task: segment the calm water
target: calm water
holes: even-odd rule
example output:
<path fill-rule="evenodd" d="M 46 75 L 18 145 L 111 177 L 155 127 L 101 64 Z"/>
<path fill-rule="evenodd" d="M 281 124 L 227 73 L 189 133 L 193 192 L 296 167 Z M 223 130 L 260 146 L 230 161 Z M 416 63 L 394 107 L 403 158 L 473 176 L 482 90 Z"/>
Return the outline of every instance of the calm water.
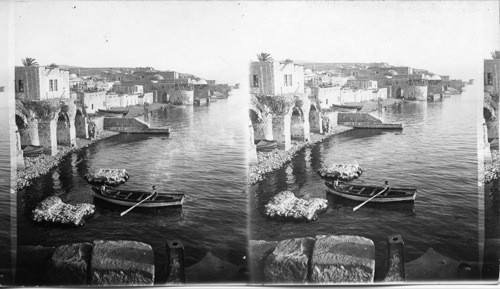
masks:
<path fill-rule="evenodd" d="M 482 97 L 483 93 L 472 92 L 473 88 L 469 87 L 469 91 L 440 100 L 389 108 L 378 116 L 389 122 L 402 122 L 405 126 L 402 133 L 367 130 L 354 130 L 331 138 L 311 148 L 307 148 L 299 153 L 292 162 L 251 188 L 251 239 L 276 240 L 297 237 L 314 236 L 320 234 L 347 234 L 363 236 L 374 240 L 376 251 L 376 267 L 379 272 L 385 257 L 386 240 L 389 235 L 401 234 L 406 245 L 406 262 L 414 260 L 431 247 L 442 254 L 458 260 L 475 261 L 479 260 L 478 233 L 478 210 L 477 103 Z M 359 204 L 332 197 L 325 192 L 324 181 L 316 172 L 322 165 L 332 163 L 358 163 L 364 171 L 360 178 L 352 183 L 360 183 L 382 185 L 385 179 L 393 186 L 418 187 L 419 192 L 414 205 L 368 205 L 353 213 L 352 208 Z M 264 214 L 264 206 L 277 192 L 290 189 L 296 196 L 329 198 L 329 209 L 320 215 L 318 220 L 306 223 L 268 219 Z"/>
<path fill-rule="evenodd" d="M 113 240 L 120 239 L 142 241 L 154 247 L 158 278 L 164 278 L 166 240 L 179 239 L 185 247 L 185 262 L 187 266 L 197 263 L 209 252 L 222 259 L 238 266 L 245 266 L 247 231 L 246 161 L 245 134 L 246 100 L 240 95 L 233 95 L 227 100 L 221 100 L 208 106 L 194 107 L 174 107 L 149 118 L 151 124 L 160 126 L 167 125 L 171 127 L 170 137 L 131 135 L 120 135 L 99 142 L 67 157 L 57 169 L 34 185 L 18 194 L 18 235 L 19 245 L 31 245 L 54 246 L 73 242 L 92 241 L 98 239 Z M 147 190 L 156 184 L 158 191 L 187 194 L 183 208 L 144 209 L 134 210 L 120 218 L 122 207 L 110 206 L 100 200 L 94 200 L 91 194 L 91 186 L 82 178 L 88 171 L 105 167 L 126 169 L 132 177 L 118 188 Z M 86 222 L 85 226 L 77 228 L 63 228 L 38 225 L 29 220 L 31 212 L 37 202 L 51 195 L 57 195 L 65 202 L 72 204 L 86 202 L 96 204 L 96 214 Z"/>
<path fill-rule="evenodd" d="M 0 108 L 0 272 L 3 276 L 0 280 L 0 284 L 5 284 L 10 282 L 11 280 L 9 272 L 4 270 L 11 267 L 11 259 L 10 255 L 11 249 L 11 208 L 10 179 L 11 181 L 10 172 L 10 149 L 8 108 Z"/>

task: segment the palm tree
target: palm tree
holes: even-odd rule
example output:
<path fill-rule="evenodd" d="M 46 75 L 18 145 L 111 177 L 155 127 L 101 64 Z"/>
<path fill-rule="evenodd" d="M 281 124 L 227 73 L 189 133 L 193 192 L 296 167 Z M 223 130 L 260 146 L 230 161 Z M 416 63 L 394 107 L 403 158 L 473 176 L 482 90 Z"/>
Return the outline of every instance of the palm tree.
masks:
<path fill-rule="evenodd" d="M 52 68 L 57 68 L 60 66 L 55 63 L 53 63 L 51 64 L 47 67 Z"/>
<path fill-rule="evenodd" d="M 291 63 L 294 62 L 292 59 L 288 58 L 283 61 L 283 62 L 287 63 Z"/>
<path fill-rule="evenodd" d="M 492 58 L 495 59 L 500 59 L 500 50 L 494 50 L 496 51 L 492 51 L 491 54 Z"/>
<path fill-rule="evenodd" d="M 269 53 L 260 52 L 262 53 L 258 54 L 257 53 L 257 57 L 259 61 L 264 62 L 269 61 L 273 61 L 273 59 Z"/>
<path fill-rule="evenodd" d="M 23 66 L 30 67 L 38 66 L 38 64 L 34 58 L 27 57 L 23 59 L 22 58 L 22 62 Z"/>

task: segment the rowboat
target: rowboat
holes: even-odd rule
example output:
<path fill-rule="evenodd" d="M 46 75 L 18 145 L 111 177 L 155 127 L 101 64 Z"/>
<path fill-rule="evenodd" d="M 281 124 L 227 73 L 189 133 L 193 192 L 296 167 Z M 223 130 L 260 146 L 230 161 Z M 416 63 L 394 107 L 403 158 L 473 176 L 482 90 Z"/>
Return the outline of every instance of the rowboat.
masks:
<path fill-rule="evenodd" d="M 354 109 L 359 110 L 363 108 L 363 105 L 362 104 L 354 105 L 342 105 L 332 104 L 333 109 L 334 108 L 347 109 Z"/>
<path fill-rule="evenodd" d="M 384 186 L 376 186 L 356 185 L 344 183 L 339 183 L 339 185 L 336 185 L 332 182 L 325 182 L 327 188 L 327 192 L 331 193 L 338 196 L 357 201 L 365 201 L 369 199 L 384 189 Z M 413 188 L 393 188 L 391 187 L 388 191 L 381 194 L 370 201 L 371 202 L 385 203 L 392 202 L 403 202 L 414 201 L 416 197 L 417 193 L 417 189 Z"/>
<path fill-rule="evenodd" d="M 270 151 L 276 148 L 277 146 L 277 141 L 269 140 L 255 140 L 256 147 L 257 151 L 261 151 L 266 152 Z"/>
<path fill-rule="evenodd" d="M 110 109 L 98 109 L 98 111 L 102 113 L 117 114 L 126 114 L 130 111 L 127 109 L 114 109 L 116 110 Z"/>
<path fill-rule="evenodd" d="M 143 200 L 152 194 L 152 192 L 131 190 L 118 190 L 107 187 L 103 193 L 98 187 L 92 187 L 94 197 L 114 204 L 130 207 L 135 205 Z M 184 194 L 158 193 L 158 196 L 153 200 L 147 200 L 138 205 L 137 207 L 150 208 L 164 207 L 171 206 L 182 206 L 184 202 Z"/>
<path fill-rule="evenodd" d="M 26 157 L 34 157 L 38 156 L 43 153 L 44 148 L 43 146 L 27 145 L 26 146 L 22 146 L 21 148 L 23 152 L 23 156 Z"/>

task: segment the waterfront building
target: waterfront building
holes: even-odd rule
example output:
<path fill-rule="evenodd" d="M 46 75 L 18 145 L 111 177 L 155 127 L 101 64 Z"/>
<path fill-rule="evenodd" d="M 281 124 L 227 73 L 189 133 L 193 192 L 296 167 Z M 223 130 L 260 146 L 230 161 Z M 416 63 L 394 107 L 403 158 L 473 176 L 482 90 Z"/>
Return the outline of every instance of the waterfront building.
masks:
<path fill-rule="evenodd" d="M 140 94 L 144 93 L 144 90 L 143 85 L 131 84 L 114 84 L 113 89 L 115 91 L 119 93 L 134 94 Z"/>
<path fill-rule="evenodd" d="M 107 92 L 102 90 L 103 91 L 96 91 L 88 90 L 86 91 L 77 92 L 77 104 L 83 107 L 87 114 L 92 113 L 96 113 L 100 109 L 107 109 Z"/>
<path fill-rule="evenodd" d="M 485 59 L 484 62 L 484 90 L 487 92 L 494 94 L 498 94 L 500 91 L 500 59 Z"/>
<path fill-rule="evenodd" d="M 31 67 L 19 66 L 15 68 L 15 95 L 16 99 L 39 100 L 48 100 L 58 98 L 70 98 L 70 92 L 69 71 L 58 67 L 51 67 L 41 66 Z"/>
<path fill-rule="evenodd" d="M 274 95 L 294 94 L 304 93 L 304 67 L 293 62 L 268 61 L 251 62 L 251 70 L 250 81 L 251 93 L 255 94 Z"/>
<path fill-rule="evenodd" d="M 378 85 L 377 81 L 373 80 L 365 79 L 350 79 L 348 80 L 347 81 L 347 85 L 353 88 L 368 90 L 374 90 L 378 89 Z"/>
<path fill-rule="evenodd" d="M 147 92 L 138 96 L 138 104 L 142 106 L 143 105 L 146 103 L 150 104 L 153 103 L 154 97 L 154 93 L 152 92 Z"/>

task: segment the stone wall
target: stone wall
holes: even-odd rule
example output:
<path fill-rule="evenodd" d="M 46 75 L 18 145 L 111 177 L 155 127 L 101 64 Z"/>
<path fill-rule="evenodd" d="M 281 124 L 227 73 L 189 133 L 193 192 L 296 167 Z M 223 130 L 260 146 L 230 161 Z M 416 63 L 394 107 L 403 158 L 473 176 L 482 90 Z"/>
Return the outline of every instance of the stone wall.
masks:
<path fill-rule="evenodd" d="M 368 113 L 353 113 L 342 112 L 338 113 L 338 119 L 337 123 L 340 125 L 347 122 L 351 122 L 374 123 L 382 123 L 382 120 L 379 119 L 372 115 Z"/>
<path fill-rule="evenodd" d="M 18 247 L 16 273 L 23 276 L 17 285 L 34 286 L 69 286 L 84 285 L 101 286 L 105 285 L 118 286 L 130 285 L 143 286 L 150 286 L 154 284 L 155 278 L 154 253 L 150 245 L 141 242 L 121 240 L 117 241 L 107 241 L 97 240 L 92 243 L 78 243 L 63 245 L 58 247 L 22 246 Z"/>
<path fill-rule="evenodd" d="M 135 118 L 117 118 L 105 117 L 104 120 L 104 129 L 107 130 L 121 130 L 130 127 L 144 129 L 148 129 L 149 127 L 148 125 Z"/>
<path fill-rule="evenodd" d="M 251 283 L 279 283 L 283 284 L 296 283 L 334 284 L 345 283 L 372 283 L 375 275 L 375 249 L 373 241 L 364 237 L 343 235 L 335 236 L 318 235 L 314 238 L 310 237 L 302 238 L 288 239 L 277 242 L 268 242 L 261 240 L 251 240 L 249 248 L 250 256 Z"/>
<path fill-rule="evenodd" d="M 485 91 L 490 93 L 497 94 L 500 92 L 500 60 L 490 59 L 485 59 L 484 62 L 484 85 Z"/>
<path fill-rule="evenodd" d="M 259 95 L 275 95 L 274 84 L 274 73 L 273 62 L 252 62 L 250 68 L 250 83 L 251 93 Z M 253 78 L 255 74 L 257 76 L 258 82 L 258 86 L 254 86 Z"/>

